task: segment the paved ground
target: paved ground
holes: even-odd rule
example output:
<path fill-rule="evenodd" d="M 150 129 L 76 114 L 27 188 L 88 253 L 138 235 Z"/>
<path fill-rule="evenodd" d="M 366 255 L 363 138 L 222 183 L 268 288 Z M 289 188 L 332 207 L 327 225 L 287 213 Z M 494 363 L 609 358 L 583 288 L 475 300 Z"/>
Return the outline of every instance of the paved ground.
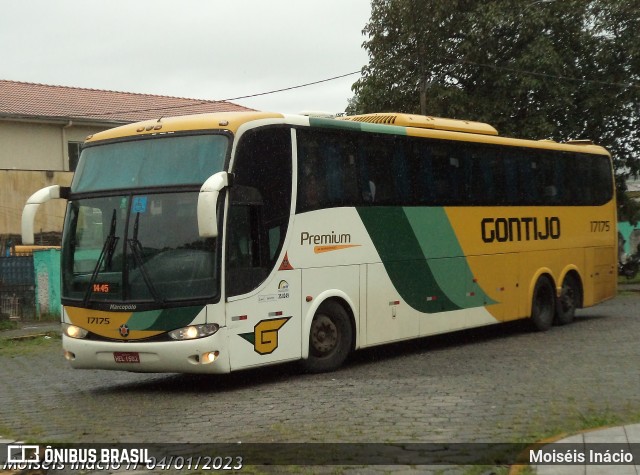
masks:
<path fill-rule="evenodd" d="M 218 377 L 183 375 L 143 375 L 112 372 L 71 370 L 62 358 L 57 345 L 30 355 L 3 359 L 0 369 L 0 435 L 49 442 L 322 442 L 471 443 L 532 442 L 553 434 L 555 428 L 640 413 L 640 344 L 640 295 L 631 293 L 592 309 L 583 310 L 574 324 L 542 333 L 530 333 L 518 325 L 497 326 L 363 351 L 355 354 L 341 371 L 320 375 L 300 374 L 294 364 Z M 444 473 L 458 473 L 453 468 L 441 467 Z M 372 473 L 392 469 L 377 467 Z"/>

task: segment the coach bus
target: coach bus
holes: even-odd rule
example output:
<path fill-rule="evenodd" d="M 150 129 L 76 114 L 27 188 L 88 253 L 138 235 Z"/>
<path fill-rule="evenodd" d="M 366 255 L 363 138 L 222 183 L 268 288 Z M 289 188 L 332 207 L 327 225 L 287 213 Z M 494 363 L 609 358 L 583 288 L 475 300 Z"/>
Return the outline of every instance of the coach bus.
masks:
<path fill-rule="evenodd" d="M 354 349 L 519 319 L 528 319 L 534 330 L 571 322 L 577 308 L 592 306 L 616 295 L 616 209 L 611 159 L 606 150 L 587 141 L 536 141 L 501 137 L 493 127 L 482 123 L 404 114 L 372 114 L 334 119 L 258 112 L 242 112 L 164 118 L 123 126 L 87 137 L 71 187 L 48 186 L 31 196 L 23 214 L 23 242 L 33 242 L 33 219 L 39 204 L 55 198 L 68 199 L 61 249 L 63 350 L 72 367 L 151 372 L 221 373 L 299 359 L 307 371 L 318 372 L 337 369 Z"/>

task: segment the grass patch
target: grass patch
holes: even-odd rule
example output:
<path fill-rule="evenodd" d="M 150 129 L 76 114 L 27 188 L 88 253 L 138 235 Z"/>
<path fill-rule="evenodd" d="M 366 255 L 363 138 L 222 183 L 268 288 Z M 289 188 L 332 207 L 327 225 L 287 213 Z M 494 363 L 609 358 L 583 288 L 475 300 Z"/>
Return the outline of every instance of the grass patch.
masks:
<path fill-rule="evenodd" d="M 60 347 L 61 337 L 58 333 L 49 333 L 45 335 L 34 336 L 33 338 L 17 339 L 0 339 L 0 356 L 5 357 L 14 357 L 23 356 L 40 352 L 41 351 L 52 348 L 55 346 Z"/>
<path fill-rule="evenodd" d="M 577 410 L 573 413 L 567 415 L 566 419 L 558 423 L 552 424 L 546 424 L 547 428 L 543 432 L 533 433 L 516 441 L 520 443 L 535 443 L 544 440 L 557 438 L 559 436 L 569 436 L 581 432 L 620 425 L 638 423 L 640 422 L 640 409 L 629 407 L 616 411 L 608 409 L 599 410 L 587 409 L 583 411 Z"/>
<path fill-rule="evenodd" d="M 13 321 L 7 320 L 0 320 L 0 332 L 2 331 L 13 330 L 18 328 L 18 323 Z"/>
<path fill-rule="evenodd" d="M 618 283 L 619 285 L 630 284 L 640 284 L 640 273 L 639 273 L 632 279 L 627 279 L 626 277 L 622 276 L 618 276 Z"/>
<path fill-rule="evenodd" d="M 42 322 L 60 322 L 61 318 L 59 313 L 42 313 L 38 319 L 37 321 Z"/>

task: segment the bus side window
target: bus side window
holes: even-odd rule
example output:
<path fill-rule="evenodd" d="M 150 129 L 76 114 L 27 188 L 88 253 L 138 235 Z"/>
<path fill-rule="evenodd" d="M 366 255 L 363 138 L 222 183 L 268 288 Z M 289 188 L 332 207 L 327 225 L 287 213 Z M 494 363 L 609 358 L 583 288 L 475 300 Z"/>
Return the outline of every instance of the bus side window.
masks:
<path fill-rule="evenodd" d="M 302 210 L 309 210 L 317 208 L 326 201 L 326 167 L 321 158 L 319 142 L 314 139 L 308 138 L 306 134 L 298 132 L 299 141 L 298 158 L 299 163 L 298 196 L 298 207 Z"/>
<path fill-rule="evenodd" d="M 396 192 L 394 197 L 396 202 L 405 203 L 409 201 L 412 196 L 413 185 L 411 176 L 409 172 L 409 166 L 407 154 L 408 145 L 405 145 L 405 142 L 397 139 L 393 156 L 394 182 Z"/>
<path fill-rule="evenodd" d="M 499 158 L 503 162 L 504 174 L 504 184 L 506 192 L 504 199 L 506 203 L 517 205 L 521 205 L 525 204 L 525 201 L 521 184 L 518 162 L 512 154 L 502 152 Z"/>
<path fill-rule="evenodd" d="M 466 161 L 464 151 L 464 149 L 457 144 L 449 144 L 449 151 L 447 172 L 448 178 L 448 188 L 447 199 L 450 204 L 459 204 L 463 201 L 466 194 L 465 185 L 465 165 Z"/>
<path fill-rule="evenodd" d="M 434 147 L 432 158 L 432 170 L 434 186 L 434 195 L 436 203 L 449 204 L 451 201 L 449 186 L 451 178 L 449 174 L 450 162 L 447 150 L 442 147 Z"/>
<path fill-rule="evenodd" d="M 370 204 L 377 205 L 395 204 L 399 202 L 400 193 L 398 187 L 408 188 L 408 183 L 405 164 L 404 152 L 396 150 L 400 145 L 391 137 L 371 135 L 361 138 L 359 158 L 360 166 L 360 188 L 363 201 Z M 399 161 L 403 162 L 402 169 L 396 169 L 395 166 Z"/>
<path fill-rule="evenodd" d="M 526 152 L 520 152 L 516 157 L 516 162 L 518 166 L 518 173 L 520 186 L 520 190 L 523 201 L 522 205 L 535 205 L 540 203 L 542 192 L 542 185 L 541 168 L 538 157 Z"/>
<path fill-rule="evenodd" d="M 538 158 L 539 167 L 540 171 L 539 176 L 540 196 L 541 204 L 546 205 L 558 204 L 560 197 L 561 187 L 560 174 L 560 170 L 558 170 L 558 157 L 555 153 Z"/>
<path fill-rule="evenodd" d="M 469 201 L 471 205 L 481 205 L 491 203 L 495 200 L 495 189 L 493 181 L 493 160 L 481 151 L 480 152 L 470 153 L 467 175 Z"/>
<path fill-rule="evenodd" d="M 591 200 L 589 204 L 603 204 L 612 199 L 612 192 L 613 188 L 611 185 L 611 172 L 610 163 L 607 157 L 599 156 L 589 156 L 587 157 L 582 157 L 587 164 L 586 166 L 591 167 L 591 174 L 590 172 L 591 181 L 594 185 L 592 192 Z"/>
<path fill-rule="evenodd" d="M 343 161 L 339 146 L 332 141 L 328 141 L 327 143 L 323 143 L 320 148 L 320 155 L 326 178 L 326 197 L 329 205 L 338 205 L 343 203 L 344 191 L 344 187 L 342 177 L 342 165 Z"/>
<path fill-rule="evenodd" d="M 356 160 L 355 155 L 353 134 L 343 133 L 297 129 L 298 153 L 298 175 L 297 212 L 304 212 L 325 207 L 352 206 L 360 202 L 357 186 Z"/>
<path fill-rule="evenodd" d="M 428 143 L 424 145 L 418 141 L 412 141 L 410 154 L 411 158 L 411 172 L 414 178 L 414 184 L 413 188 L 414 198 L 415 205 L 426 205 L 434 203 L 434 191 L 431 158 L 431 150 Z"/>

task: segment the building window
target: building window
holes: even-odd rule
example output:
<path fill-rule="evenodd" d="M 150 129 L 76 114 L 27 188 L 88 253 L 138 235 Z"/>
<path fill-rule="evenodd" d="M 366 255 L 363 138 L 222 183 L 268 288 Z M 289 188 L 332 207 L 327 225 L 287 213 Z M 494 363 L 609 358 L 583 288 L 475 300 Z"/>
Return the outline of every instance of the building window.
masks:
<path fill-rule="evenodd" d="M 81 150 L 82 142 L 68 142 L 68 149 L 69 167 L 69 171 L 75 171 L 79 160 Z"/>

